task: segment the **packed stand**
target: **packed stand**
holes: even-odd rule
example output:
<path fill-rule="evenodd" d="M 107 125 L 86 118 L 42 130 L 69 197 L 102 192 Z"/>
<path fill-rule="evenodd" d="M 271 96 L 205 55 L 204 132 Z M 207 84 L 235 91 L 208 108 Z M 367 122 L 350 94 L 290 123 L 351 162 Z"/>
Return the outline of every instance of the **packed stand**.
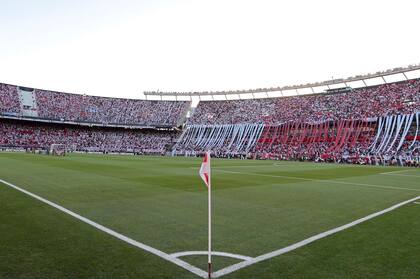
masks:
<path fill-rule="evenodd" d="M 202 154 L 208 150 L 212 150 L 213 155 L 220 156 L 231 157 L 246 156 L 253 147 L 260 137 L 264 129 L 264 124 L 237 124 L 235 125 L 192 125 L 187 127 L 181 137 L 177 140 L 177 144 L 173 147 L 173 155 L 195 155 Z"/>
<path fill-rule="evenodd" d="M 330 161 L 357 160 L 361 154 L 367 153 L 371 142 L 376 130 L 376 122 L 364 121 L 345 120 L 343 121 L 326 122 L 318 124 L 290 123 L 277 126 L 267 126 L 265 131 L 254 149 L 254 156 L 260 159 L 292 160 L 309 161 Z"/>
<path fill-rule="evenodd" d="M 410 166 L 419 167 L 420 159 L 420 139 L 418 122 L 411 121 L 413 115 L 407 115 L 406 119 L 410 119 L 404 129 L 403 121 L 395 129 L 389 128 L 389 133 L 380 133 L 377 140 L 378 132 L 381 128 L 377 121 L 360 121 L 348 120 L 317 124 L 306 125 L 297 123 L 291 124 L 290 123 L 277 126 L 267 126 L 264 133 L 255 147 L 252 156 L 258 159 L 291 160 L 307 161 L 364 164 Z M 379 145 L 384 146 L 380 150 L 374 147 Z"/>
<path fill-rule="evenodd" d="M 112 152 L 126 152 L 140 154 L 164 154 L 172 145 L 175 138 L 179 136 L 177 132 L 169 131 L 145 130 L 135 130 L 112 128 L 92 128 L 69 125 L 52 124 L 30 123 L 19 121 L 0 121 L 0 148 L 7 149 L 39 149 L 48 150 L 52 144 L 63 144 L 69 149 L 88 152 L 101 152 L 105 153 Z"/>
<path fill-rule="evenodd" d="M 355 89 L 347 93 L 323 94 L 277 98 L 242 100 L 216 101 L 206 101 L 200 102 L 189 122 L 191 124 L 223 124 L 254 123 L 263 122 L 267 124 L 279 124 L 290 121 L 296 121 L 314 123 L 326 121 L 346 119 L 363 119 L 382 116 L 389 114 L 406 114 L 413 113 L 420 110 L 420 80 L 413 80 L 404 82 L 387 84 L 368 88 Z"/>
<path fill-rule="evenodd" d="M 1 84 L 0 82 L 0 114 L 13 115 L 17 115 L 20 111 L 20 106 L 19 97 L 16 86 L 5 84 Z"/>
<path fill-rule="evenodd" d="M 101 97 L 63 93 L 36 89 L 35 91 L 39 117 L 43 118 L 70 121 L 76 121 L 109 124 L 143 125 L 148 126 L 154 125 L 177 126 L 182 122 L 190 106 L 190 102 L 178 101 L 153 101 L 113 98 Z"/>

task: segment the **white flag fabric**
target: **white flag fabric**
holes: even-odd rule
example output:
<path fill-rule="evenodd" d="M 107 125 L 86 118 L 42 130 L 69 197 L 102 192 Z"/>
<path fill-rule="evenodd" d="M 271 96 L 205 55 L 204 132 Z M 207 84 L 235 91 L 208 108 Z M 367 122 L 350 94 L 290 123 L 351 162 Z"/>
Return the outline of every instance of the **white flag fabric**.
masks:
<path fill-rule="evenodd" d="M 205 154 L 201 167 L 199 172 L 200 176 L 203 180 L 207 187 L 211 187 L 210 177 L 211 173 L 210 158 L 210 153 L 208 150 Z"/>

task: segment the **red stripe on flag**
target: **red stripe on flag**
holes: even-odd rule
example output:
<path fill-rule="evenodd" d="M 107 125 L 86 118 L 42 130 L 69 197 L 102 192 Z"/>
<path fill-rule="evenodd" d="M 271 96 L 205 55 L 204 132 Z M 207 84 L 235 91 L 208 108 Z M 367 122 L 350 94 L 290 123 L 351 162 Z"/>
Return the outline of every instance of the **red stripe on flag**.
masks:
<path fill-rule="evenodd" d="M 205 181 L 208 188 L 209 185 L 209 177 L 208 173 L 204 173 L 205 179 Z"/>
<path fill-rule="evenodd" d="M 202 179 L 205 183 L 207 187 L 210 187 L 210 171 L 211 173 L 210 164 L 210 156 L 209 152 L 206 152 L 200 169 L 199 173 Z"/>

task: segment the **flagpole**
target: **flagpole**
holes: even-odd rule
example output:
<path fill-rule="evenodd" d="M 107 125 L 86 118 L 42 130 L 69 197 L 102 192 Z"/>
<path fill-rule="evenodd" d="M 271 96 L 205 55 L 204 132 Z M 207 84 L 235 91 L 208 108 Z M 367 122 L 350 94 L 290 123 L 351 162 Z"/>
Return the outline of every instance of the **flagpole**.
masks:
<path fill-rule="evenodd" d="M 204 156 L 204 157 L 199 173 L 201 177 L 205 183 L 208 189 L 208 278 L 211 279 L 212 267 L 211 241 L 211 164 L 210 151 L 207 151 Z"/>
<path fill-rule="evenodd" d="M 211 247 L 211 231 L 212 233 L 211 226 L 211 172 L 209 175 L 208 195 L 208 278 L 211 279 L 212 262 Z M 208 152 L 209 161 L 210 163 L 210 152 Z"/>

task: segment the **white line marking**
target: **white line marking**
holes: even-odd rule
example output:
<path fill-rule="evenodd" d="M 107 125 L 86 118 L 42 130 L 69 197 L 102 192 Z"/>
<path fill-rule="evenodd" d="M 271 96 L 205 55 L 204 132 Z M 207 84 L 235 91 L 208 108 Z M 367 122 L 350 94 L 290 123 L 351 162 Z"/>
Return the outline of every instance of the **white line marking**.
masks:
<path fill-rule="evenodd" d="M 295 164 L 279 163 L 274 163 L 271 165 L 278 167 L 296 167 L 298 166 L 299 168 L 306 167 L 314 167 L 325 166 L 326 169 L 327 167 L 327 165 L 323 165 L 317 164 L 319 165 L 311 164 Z M 333 166 L 332 164 L 328 166 L 328 168 L 332 168 L 334 165 Z"/>
<path fill-rule="evenodd" d="M 238 259 L 246 261 L 254 259 L 252 257 L 229 253 L 223 252 L 212 251 L 211 253 L 212 255 L 232 258 Z M 208 251 L 187 251 L 183 252 L 179 252 L 171 254 L 169 255 L 176 258 L 185 256 L 202 255 L 208 255 Z"/>
<path fill-rule="evenodd" d="M 217 271 L 218 272 L 213 273 L 213 278 L 217 278 L 228 274 L 243 268 L 268 259 L 281 255 L 299 248 L 309 244 L 313 242 L 331 235 L 349 228 L 379 216 L 396 209 L 407 204 L 420 199 L 420 196 L 397 204 L 378 212 L 372 214 L 336 228 L 327 231 L 316 235 L 281 249 L 264 254 L 256 257 L 251 260 L 246 261 L 235 264 Z"/>
<path fill-rule="evenodd" d="M 263 174 L 253 173 L 240 172 L 236 171 L 231 171 L 216 169 L 216 171 L 228 173 L 249 175 L 258 176 L 270 177 L 279 178 L 293 179 L 305 181 L 326 182 L 333 182 L 339 184 L 354 185 L 370 187 L 389 189 L 401 190 L 405 190 L 416 191 L 420 192 L 420 189 L 397 187 L 381 185 L 369 184 L 352 182 L 348 182 L 330 179 L 326 179 L 322 180 L 318 179 L 311 179 L 299 177 L 290 176 L 274 175 Z"/>
<path fill-rule="evenodd" d="M 264 165 L 248 166 L 241 166 L 237 165 L 239 166 L 226 166 L 216 167 L 212 166 L 212 169 L 216 169 L 233 168 L 243 168 L 250 167 L 255 168 L 262 167 L 266 168 L 267 167 L 271 167 L 271 165 Z M 188 167 L 191 169 L 200 169 L 200 167 Z"/>
<path fill-rule="evenodd" d="M 416 204 L 420 204 L 420 202 L 413 202 Z"/>
<path fill-rule="evenodd" d="M 243 168 L 250 167 L 252 168 L 265 167 L 263 168 L 275 166 L 282 167 L 296 167 L 296 165 L 285 164 L 281 164 L 273 163 L 275 164 L 265 165 L 233 165 L 213 167 L 212 168 L 222 169 L 227 168 Z M 312 165 L 307 165 L 301 164 L 303 165 L 299 165 L 299 168 L 306 167 L 315 167 Z M 192 169 L 199 169 L 199 167 L 189 167 Z"/>
<path fill-rule="evenodd" d="M 30 192 L 8 182 L 4 180 L 0 179 L 0 182 L 25 194 L 30 196 L 59 210 L 75 218 L 96 228 L 97 229 L 106 233 L 127 243 L 158 256 L 183 268 L 203 278 L 207 278 L 208 276 L 207 272 L 192 265 L 184 261 L 170 255 L 164 252 L 152 247 L 136 241 L 121 234 L 99 224 L 86 218 L 63 207 L 59 205 Z"/>
<path fill-rule="evenodd" d="M 389 174 L 403 172 L 411 171 L 413 169 L 408 169 L 404 170 L 392 171 L 380 173 L 381 174 Z"/>
<path fill-rule="evenodd" d="M 382 175 L 395 176 L 411 177 L 415 177 L 420 178 L 420 175 L 415 175 L 405 174 L 401 174 L 385 173 L 381 173 Z"/>

